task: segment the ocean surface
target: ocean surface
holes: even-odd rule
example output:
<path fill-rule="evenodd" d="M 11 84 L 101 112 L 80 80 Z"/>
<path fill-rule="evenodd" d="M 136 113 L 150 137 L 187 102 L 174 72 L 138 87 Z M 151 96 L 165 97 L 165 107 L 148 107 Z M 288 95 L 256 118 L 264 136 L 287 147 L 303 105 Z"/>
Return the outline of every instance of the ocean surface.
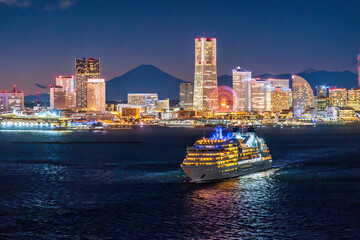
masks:
<path fill-rule="evenodd" d="M 290 128 L 266 127 L 257 129 L 257 133 L 266 140 L 273 156 L 275 169 L 217 183 L 198 184 L 188 183 L 188 179 L 179 166 L 185 156 L 186 146 L 191 145 L 198 139 L 213 132 L 211 128 L 186 128 L 140 127 L 130 130 L 119 130 L 103 132 L 89 132 L 26 130 L 15 131 L 0 129 L 0 239 L 285 239 L 359 239 L 360 233 L 360 126 L 333 126 L 329 127 L 312 127 Z M 84 141 L 97 141 L 109 143 L 80 143 Z M 134 141 L 139 143 L 118 143 L 121 141 Z M 59 143 L 43 143 L 39 142 L 63 142 Z"/>

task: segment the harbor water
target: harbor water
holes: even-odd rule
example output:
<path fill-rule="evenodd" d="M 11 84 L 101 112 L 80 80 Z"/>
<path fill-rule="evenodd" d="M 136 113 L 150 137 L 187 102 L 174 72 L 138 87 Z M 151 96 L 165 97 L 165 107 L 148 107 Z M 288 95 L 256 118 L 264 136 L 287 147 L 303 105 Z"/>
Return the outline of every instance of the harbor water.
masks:
<path fill-rule="evenodd" d="M 197 184 L 189 183 L 188 179 L 179 166 L 186 154 L 186 147 L 192 145 L 196 140 L 212 133 L 212 128 L 173 128 L 144 126 L 121 130 L 92 132 L 13 129 L 0 129 L 0 239 L 334 239 L 338 238 L 357 239 L 360 234 L 360 126 L 326 126 L 291 128 L 268 127 L 258 128 L 256 133 L 268 143 L 274 161 L 274 169 L 216 183 Z"/>

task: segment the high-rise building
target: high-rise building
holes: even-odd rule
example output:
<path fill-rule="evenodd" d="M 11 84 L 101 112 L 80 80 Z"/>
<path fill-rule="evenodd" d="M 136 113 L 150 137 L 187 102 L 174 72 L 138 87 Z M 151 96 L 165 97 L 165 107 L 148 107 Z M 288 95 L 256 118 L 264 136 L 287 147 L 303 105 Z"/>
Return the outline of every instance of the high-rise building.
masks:
<path fill-rule="evenodd" d="M 217 98 L 216 99 L 217 94 L 211 94 L 217 87 L 217 77 L 216 54 L 216 38 L 195 38 L 195 66 L 194 89 L 194 98 L 193 102 L 194 110 L 201 111 L 210 109 L 210 100 L 215 102 L 214 106 L 216 106 Z"/>
<path fill-rule="evenodd" d="M 343 88 L 330 88 L 329 91 L 329 105 L 333 107 L 346 107 L 347 105 L 347 89 Z"/>
<path fill-rule="evenodd" d="M 360 54 L 358 54 L 358 59 L 357 57 L 358 63 L 358 87 L 360 90 Z"/>
<path fill-rule="evenodd" d="M 106 104 L 105 95 L 105 79 L 94 79 L 90 78 L 92 79 L 88 79 L 87 86 L 87 109 L 91 111 L 101 111 L 101 112 L 105 111 Z"/>
<path fill-rule="evenodd" d="M 87 61 L 84 57 L 83 59 L 75 59 L 75 78 L 76 100 L 76 104 L 78 108 L 87 108 L 87 87 L 88 79 L 100 79 L 100 59 L 98 58 L 99 59 L 89 58 Z"/>
<path fill-rule="evenodd" d="M 251 105 L 251 72 L 244 70 L 243 70 L 239 67 L 238 67 L 232 71 L 233 77 L 233 88 L 234 92 L 237 96 L 238 102 L 237 106 L 238 106 L 236 110 L 245 111 L 246 111 L 250 112 L 252 108 Z M 236 99 L 235 96 L 234 99 Z"/>
<path fill-rule="evenodd" d="M 284 110 L 286 110 L 290 109 L 292 100 L 292 93 L 290 89 L 288 88 L 282 87 L 278 87 L 271 90 L 271 111 L 275 113 L 278 113 Z"/>
<path fill-rule="evenodd" d="M 251 82 L 251 111 L 261 113 L 265 111 L 270 111 L 271 109 L 271 85 L 270 81 L 264 80 L 260 80 L 252 79 Z"/>
<path fill-rule="evenodd" d="M 56 77 L 56 86 L 62 86 L 65 93 L 66 92 L 74 92 L 74 77 L 73 75 L 69 76 L 63 76 L 59 75 L 61 76 Z"/>
<path fill-rule="evenodd" d="M 292 79 L 292 85 L 293 103 L 293 107 L 294 117 L 298 117 L 302 115 L 305 111 L 311 109 L 309 108 L 314 108 L 314 95 L 310 85 L 309 84 L 305 79 L 299 76 L 293 74 Z"/>
<path fill-rule="evenodd" d="M 352 90 L 348 90 L 348 97 L 347 106 L 352 108 L 357 111 L 359 111 L 360 109 L 360 89 L 350 89 Z"/>
<path fill-rule="evenodd" d="M 58 110 L 62 110 L 67 109 L 66 104 L 65 92 L 62 86 L 50 86 L 50 109 L 52 110 L 56 109 Z"/>
<path fill-rule="evenodd" d="M 194 87 L 193 83 L 180 83 L 180 107 L 184 109 L 184 110 L 188 110 L 192 108 L 193 106 Z"/>
<path fill-rule="evenodd" d="M 16 110 L 23 111 L 24 109 L 24 94 L 21 90 L 21 92 L 16 91 L 16 85 L 14 85 L 14 90 L 13 92 L 9 92 L 5 91 L 6 92 L 0 92 L 0 112 L 4 112 Z"/>

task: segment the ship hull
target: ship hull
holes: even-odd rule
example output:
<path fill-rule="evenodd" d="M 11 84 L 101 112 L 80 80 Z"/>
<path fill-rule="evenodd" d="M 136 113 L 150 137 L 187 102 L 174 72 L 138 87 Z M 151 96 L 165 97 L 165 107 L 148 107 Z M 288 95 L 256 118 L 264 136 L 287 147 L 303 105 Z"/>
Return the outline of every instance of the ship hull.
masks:
<path fill-rule="evenodd" d="M 265 160 L 249 164 L 247 163 L 242 164 L 239 162 L 236 170 L 232 170 L 224 168 L 219 168 L 215 165 L 207 166 L 185 166 L 181 165 L 181 167 L 187 175 L 191 178 L 193 182 L 201 182 L 218 181 L 224 179 L 233 178 L 253 173 L 267 170 L 272 168 L 272 160 Z M 233 168 L 232 166 L 228 168 Z"/>

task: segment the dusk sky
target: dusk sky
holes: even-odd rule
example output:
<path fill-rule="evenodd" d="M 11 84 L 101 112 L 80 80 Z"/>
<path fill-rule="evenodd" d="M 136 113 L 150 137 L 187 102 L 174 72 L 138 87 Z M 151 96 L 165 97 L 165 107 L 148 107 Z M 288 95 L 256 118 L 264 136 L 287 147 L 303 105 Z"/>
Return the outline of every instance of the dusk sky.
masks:
<path fill-rule="evenodd" d="M 120 75 L 141 64 L 152 64 L 177 77 L 187 81 L 193 81 L 194 61 L 194 37 L 217 37 L 218 75 L 231 74 L 231 70 L 238 65 L 256 74 L 269 73 L 297 73 L 309 68 L 320 70 L 349 70 L 356 73 L 356 58 L 360 50 L 360 0 L 332 1 L 297 0 L 247 1 L 184 1 L 152 1 L 76 0 L 0 0 L 0 90 L 11 89 L 12 84 L 17 83 L 19 90 L 25 90 L 25 95 L 34 94 L 37 90 L 42 93 L 48 91 L 35 86 L 36 82 L 43 85 L 54 84 L 54 76 L 59 75 L 74 74 L 74 58 L 92 57 L 101 59 L 101 75 L 107 80 Z"/>

